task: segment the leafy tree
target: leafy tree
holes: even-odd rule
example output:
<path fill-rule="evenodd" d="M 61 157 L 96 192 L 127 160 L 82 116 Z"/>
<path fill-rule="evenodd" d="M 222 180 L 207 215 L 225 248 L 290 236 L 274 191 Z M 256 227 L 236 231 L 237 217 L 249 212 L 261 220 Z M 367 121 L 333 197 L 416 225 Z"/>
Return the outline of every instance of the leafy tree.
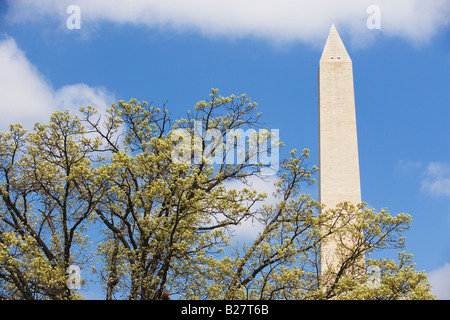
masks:
<path fill-rule="evenodd" d="M 97 143 L 84 137 L 86 132 L 79 119 L 73 119 L 69 113 L 57 112 L 52 115 L 48 125 L 35 124 L 34 132 L 27 134 L 21 125 L 10 125 L 10 131 L 0 133 L 0 195 L 1 199 L 0 214 L 0 293 L 3 297 L 13 299 L 70 299 L 79 297 L 77 293 L 68 289 L 66 271 L 70 264 L 85 264 L 88 259 L 87 249 L 88 241 L 85 233 L 87 226 L 92 220 L 98 196 L 93 167 L 88 155 Z"/>
<path fill-rule="evenodd" d="M 362 204 L 343 203 L 330 211 L 302 191 L 304 187 L 313 184 L 317 168 L 308 164 L 309 151 L 305 149 L 299 156 L 295 149 L 280 163 L 274 190 L 275 204 L 267 204 L 268 195 L 251 188 L 251 179 L 264 179 L 263 171 L 271 166 L 266 163 L 253 161 L 255 154 L 247 147 L 242 160 L 230 165 L 226 160 L 231 150 L 223 150 L 224 139 L 207 137 L 208 132 L 220 133 L 222 138 L 232 131 L 263 127 L 255 104 L 246 95 L 222 97 L 215 88 L 207 101 L 200 101 L 186 118 L 174 121 L 165 106 L 160 109 L 145 102 L 119 101 L 101 115 L 92 107 L 81 108 L 79 117 L 67 112 L 54 112 L 48 125 L 36 124 L 32 132 L 27 132 L 19 125 L 11 125 L 9 131 L 0 133 L 0 296 L 6 299 L 75 299 L 83 297 L 67 286 L 69 266 L 75 264 L 85 269 L 97 262 L 98 280 L 104 285 L 106 299 L 162 299 L 168 295 L 189 299 L 431 299 L 430 286 L 425 273 L 416 271 L 410 255 L 400 251 L 398 259 L 367 259 L 373 252 L 389 248 L 402 249 L 404 245 L 403 233 L 412 221 L 406 213 L 392 217 L 386 209 L 378 213 Z M 339 264 L 322 275 L 319 269 L 320 243 L 343 238 L 353 240 L 338 242 Z M 235 228 L 247 220 L 262 225 L 262 230 L 252 242 L 240 244 L 234 241 Z M 89 231 L 93 226 L 101 228 L 102 236 L 96 247 L 89 242 Z M 371 275 L 366 273 L 368 266 L 376 268 L 381 280 L 370 286 Z M 268 130 L 260 130 L 252 139 L 267 141 L 272 137 Z M 239 190 L 230 187 L 236 180 L 248 186 Z M 272 138 L 271 147 L 277 148 L 282 143 Z M 175 155 L 180 155 L 194 161 L 180 161 Z"/>

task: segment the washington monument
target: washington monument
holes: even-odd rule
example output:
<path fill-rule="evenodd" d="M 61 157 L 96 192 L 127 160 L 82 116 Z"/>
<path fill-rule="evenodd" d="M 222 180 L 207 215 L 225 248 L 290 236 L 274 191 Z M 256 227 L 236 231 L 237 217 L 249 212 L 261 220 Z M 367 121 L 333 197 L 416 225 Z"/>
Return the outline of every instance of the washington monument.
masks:
<path fill-rule="evenodd" d="M 319 201 L 326 206 L 325 210 L 335 208 L 338 203 L 346 201 L 356 205 L 361 202 L 360 182 L 357 137 L 353 76 L 352 61 L 333 23 L 319 63 L 319 146 Z M 335 250 L 337 242 L 332 239 L 321 246 L 321 274 L 338 264 Z"/>

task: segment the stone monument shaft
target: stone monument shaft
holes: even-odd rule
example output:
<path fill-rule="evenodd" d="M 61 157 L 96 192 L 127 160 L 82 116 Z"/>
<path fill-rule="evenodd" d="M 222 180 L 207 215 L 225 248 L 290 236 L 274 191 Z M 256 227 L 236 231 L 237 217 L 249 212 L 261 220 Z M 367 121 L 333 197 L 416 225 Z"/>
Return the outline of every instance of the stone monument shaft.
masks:
<path fill-rule="evenodd" d="M 352 61 L 333 23 L 320 60 L 319 75 L 319 201 L 326 205 L 326 209 L 333 209 L 338 203 L 346 201 L 356 204 L 361 202 L 360 182 L 357 137 L 353 76 Z M 334 255 L 335 242 L 329 241 L 324 244 L 321 249 L 321 268 L 322 272 L 336 263 Z"/>

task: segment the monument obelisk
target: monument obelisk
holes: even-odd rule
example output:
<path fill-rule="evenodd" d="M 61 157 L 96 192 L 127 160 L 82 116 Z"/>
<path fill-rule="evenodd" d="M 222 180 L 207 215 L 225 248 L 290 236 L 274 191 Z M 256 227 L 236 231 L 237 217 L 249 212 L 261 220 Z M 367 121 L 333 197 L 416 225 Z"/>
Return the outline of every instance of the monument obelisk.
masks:
<path fill-rule="evenodd" d="M 319 201 L 329 209 L 335 208 L 338 203 L 347 201 L 356 204 L 361 202 L 360 182 L 357 137 L 354 90 L 352 61 L 333 23 L 320 60 L 319 71 Z M 331 238 L 321 246 L 321 274 L 338 263 L 335 250 L 337 242 Z"/>

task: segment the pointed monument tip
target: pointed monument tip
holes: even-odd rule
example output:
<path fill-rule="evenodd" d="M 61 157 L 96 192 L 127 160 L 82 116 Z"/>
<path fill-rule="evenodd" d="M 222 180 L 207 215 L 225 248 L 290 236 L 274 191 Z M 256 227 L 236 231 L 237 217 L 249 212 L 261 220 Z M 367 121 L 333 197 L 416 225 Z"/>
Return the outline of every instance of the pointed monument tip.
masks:
<path fill-rule="evenodd" d="M 321 61 L 334 62 L 351 61 L 347 51 L 333 22 L 331 26 L 325 46 L 322 54 Z"/>
<path fill-rule="evenodd" d="M 334 23 L 334 21 L 331 25 L 330 29 L 330 33 L 333 32 L 337 32 L 337 29 Z"/>
<path fill-rule="evenodd" d="M 328 37 L 330 37 L 331 34 L 337 34 L 339 37 L 339 34 L 336 27 L 334 23 L 332 23 L 329 33 Z"/>

